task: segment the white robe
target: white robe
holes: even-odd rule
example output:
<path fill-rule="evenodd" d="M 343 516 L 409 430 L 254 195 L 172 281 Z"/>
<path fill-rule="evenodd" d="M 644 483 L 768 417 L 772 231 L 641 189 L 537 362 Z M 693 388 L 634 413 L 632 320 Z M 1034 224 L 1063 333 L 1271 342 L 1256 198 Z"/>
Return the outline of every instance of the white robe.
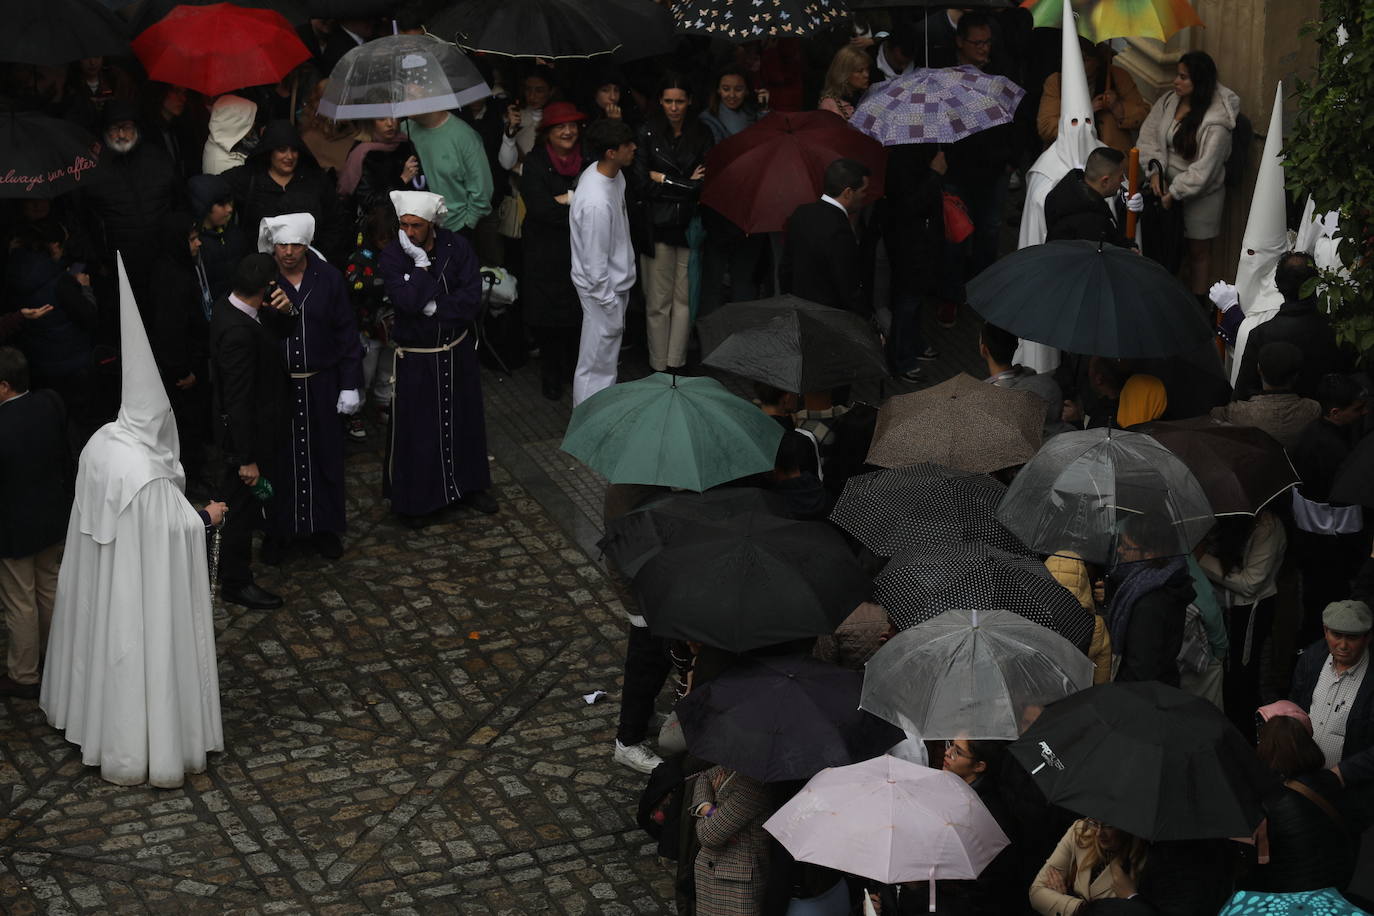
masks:
<path fill-rule="evenodd" d="M 201 519 L 173 479 L 162 477 L 144 482 L 119 514 L 107 541 L 84 531 L 80 506 L 73 510 L 57 590 L 40 703 L 50 722 L 82 749 L 83 764 L 100 767 L 103 779 L 121 785 L 181 786 L 185 773 L 205 770 L 207 752 L 224 749 L 204 529 Z"/>

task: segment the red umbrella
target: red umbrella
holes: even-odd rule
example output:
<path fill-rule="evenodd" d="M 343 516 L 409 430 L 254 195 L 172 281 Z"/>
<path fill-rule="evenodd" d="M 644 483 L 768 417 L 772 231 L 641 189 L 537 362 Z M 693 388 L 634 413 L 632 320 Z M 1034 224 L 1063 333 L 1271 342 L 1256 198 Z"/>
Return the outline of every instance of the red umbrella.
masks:
<path fill-rule="evenodd" d="M 707 158 L 702 201 L 748 233 L 781 231 L 793 211 L 802 204 L 819 199 L 825 167 L 838 158 L 851 158 L 868 166 L 872 172 L 867 198 L 874 201 L 881 196 L 887 154 L 880 143 L 858 131 L 837 115 L 824 111 L 808 112 L 775 112 L 714 147 Z"/>
<path fill-rule="evenodd" d="M 238 7 L 226 2 L 203 6 L 176 6 L 169 14 L 139 35 L 131 44 L 151 79 L 188 88 L 211 97 L 240 88 L 277 82 L 311 55 L 286 18 L 276 11 Z"/>

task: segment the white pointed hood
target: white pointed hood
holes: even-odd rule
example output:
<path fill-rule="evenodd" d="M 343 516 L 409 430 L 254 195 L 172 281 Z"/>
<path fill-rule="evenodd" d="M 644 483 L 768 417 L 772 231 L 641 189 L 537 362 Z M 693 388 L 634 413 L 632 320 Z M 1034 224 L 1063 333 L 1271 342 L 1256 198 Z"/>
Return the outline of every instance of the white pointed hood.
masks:
<path fill-rule="evenodd" d="M 1236 278 L 1236 284 L 1240 305 L 1247 315 L 1259 310 L 1278 307 L 1283 300 L 1274 285 L 1274 272 L 1279 256 L 1289 249 L 1282 158 L 1282 123 L 1283 87 L 1281 81 L 1276 89 L 1272 113 L 1242 243 Z"/>
<path fill-rule="evenodd" d="M 99 429 L 82 450 L 76 484 L 75 510 L 80 516 L 81 531 L 103 544 L 113 540 L 120 516 L 147 482 L 157 479 L 171 479 L 179 489 L 184 489 L 184 475 L 179 459 L 179 436 L 168 396 L 162 381 L 130 285 L 121 255 L 118 259 L 121 346 L 120 353 L 122 383 L 121 403 L 117 419 Z"/>

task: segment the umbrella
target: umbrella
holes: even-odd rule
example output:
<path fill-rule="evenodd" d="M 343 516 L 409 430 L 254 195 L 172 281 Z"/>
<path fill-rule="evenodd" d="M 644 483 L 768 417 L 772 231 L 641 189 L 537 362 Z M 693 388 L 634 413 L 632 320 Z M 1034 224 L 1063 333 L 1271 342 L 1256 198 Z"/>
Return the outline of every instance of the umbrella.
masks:
<path fill-rule="evenodd" d="M 1073 0 L 1072 6 L 1079 34 L 1095 43 L 1118 37 L 1147 37 L 1165 41 L 1184 28 L 1204 25 L 1187 0 Z M 1035 27 L 1061 28 L 1064 0 L 1024 0 L 1021 5 L 1031 11 Z"/>
<path fill-rule="evenodd" d="M 1281 444 L 1265 431 L 1252 427 L 1222 425 L 1205 417 L 1190 420 L 1146 423 L 1134 429 L 1139 432 L 1149 435 L 1180 458 L 1198 480 L 1213 510 L 1216 515 L 1255 515 L 1273 500 L 1300 482 L 1298 476 Z"/>
<path fill-rule="evenodd" d="M 130 20 L 129 33 L 136 36 L 165 17 L 178 6 L 206 6 L 225 1 L 223 0 L 144 0 Z M 232 0 L 235 6 L 247 8 L 269 10 L 279 13 L 292 24 L 304 24 L 313 16 L 306 0 Z"/>
<path fill-rule="evenodd" d="M 1004 552 L 980 543 L 953 543 L 938 552 L 908 551 L 893 557 L 874 582 L 874 600 L 885 608 L 892 623 L 903 629 L 929 622 L 948 610 L 972 608 L 995 608 L 1008 610 L 1083 649 L 1088 647 L 1094 627 L 1094 615 L 1054 578 L 1041 560 Z"/>
<path fill-rule="evenodd" d="M 299 64 L 310 58 L 310 53 L 284 16 L 271 10 L 245 9 L 226 2 L 203 6 L 179 6 L 136 38 L 132 46 L 151 79 L 181 86 L 212 96 L 246 87 L 277 82 Z"/>
<path fill-rule="evenodd" d="M 1051 438 L 1013 480 L 997 511 L 997 518 L 1032 549 L 1046 555 L 1071 550 L 1087 561 L 1100 564 L 1188 554 L 1214 524 L 1213 510 L 1199 482 L 1181 459 L 1146 434 L 1108 429 L 1065 432 Z"/>
<path fill-rule="evenodd" d="M 615 385 L 596 393 L 575 408 L 561 448 L 613 482 L 655 485 L 702 491 L 722 483 L 773 469 L 783 429 L 749 402 L 730 393 L 717 380 L 701 377 L 679 377 L 658 372 L 640 380 Z"/>
<path fill-rule="evenodd" d="M 1334 888 L 1321 889 L 1287 893 L 1275 893 L 1260 891 L 1236 891 L 1217 916 L 1368 916 L 1367 912 L 1351 903 Z"/>
<path fill-rule="evenodd" d="M 886 156 L 880 143 L 853 129 L 829 112 L 773 112 L 744 130 L 714 146 L 706 158 L 706 175 L 700 200 L 748 233 L 779 232 L 797 206 L 820 199 L 824 170 L 839 157 L 857 160 L 872 170 L 867 198 L 875 200 L 881 196 Z"/>
<path fill-rule="evenodd" d="M 398 34 L 373 40 L 347 51 L 331 73 L 318 108 L 323 116 L 337 120 L 398 117 L 457 109 L 471 102 L 488 97 L 493 93 L 473 63 L 452 44 L 427 35 Z"/>
<path fill-rule="evenodd" d="M 1046 407 L 1045 401 L 1029 391 L 1003 388 L 976 380 L 962 373 L 937 385 L 891 398 L 881 407 L 867 459 L 868 464 L 889 468 L 927 462 L 976 473 L 985 473 L 1026 463 L 1041 445 Z"/>
<path fill-rule="evenodd" d="M 682 697 L 676 708 L 689 751 L 695 756 L 737 770 L 764 783 L 808 779 L 826 767 L 842 766 L 875 757 L 905 737 L 899 730 L 857 708 L 863 679 L 859 673 L 805 656 L 748 659 L 734 666 Z"/>
<path fill-rule="evenodd" d="M 798 37 L 811 35 L 824 27 L 834 19 L 846 13 L 845 4 L 838 0 L 673 0 L 672 11 L 679 31 L 699 33 L 739 42 L 759 40 L 767 36 Z"/>
<path fill-rule="evenodd" d="M 927 739 L 956 738 L 1008 740 L 1018 738 L 1024 710 L 1063 698 L 1092 685 L 1093 663 L 1065 638 L 1012 612 L 1000 610 L 949 610 L 895 636 L 882 646 L 865 667 L 861 707 L 908 732 Z"/>
<path fill-rule="evenodd" d="M 672 15 L 651 0 L 473 0 L 449 5 L 428 23 L 428 32 L 444 36 L 456 36 L 457 43 L 467 51 L 505 56 L 550 59 L 586 58 L 615 52 L 623 47 L 640 57 L 670 51 L 674 43 Z"/>
<path fill-rule="evenodd" d="M 788 520 L 764 511 L 738 514 L 728 527 L 698 526 L 675 533 L 662 549 L 642 564 L 634 579 L 635 595 L 652 632 L 659 636 L 700 642 L 737 653 L 830 633 L 867 598 L 872 584 L 841 535 L 825 522 Z"/>
<path fill-rule="evenodd" d="M 944 551 L 957 542 L 979 541 L 1003 551 L 1029 556 L 1026 546 L 996 519 L 996 510 L 1007 489 L 989 476 L 928 464 L 856 475 L 848 479 L 829 519 L 879 556 L 892 556 L 904 550 Z"/>
<path fill-rule="evenodd" d="M 992 127 L 1010 122 L 1026 92 L 1006 77 L 986 74 L 971 65 L 936 69 L 918 68 L 877 85 L 859 103 L 850 119 L 852 125 L 887 146 L 924 143 L 951 143 Z"/>
<path fill-rule="evenodd" d="M 967 300 L 984 319 L 1023 338 L 1076 353 L 1113 357 L 1159 357 L 1185 353 L 1212 339 L 1212 329 L 1204 319 L 1193 294 L 1162 265 L 1120 247 L 1085 241 L 1055 241 L 1020 249 L 994 263 L 968 283 Z"/>
<path fill-rule="evenodd" d="M 1374 435 L 1366 435 L 1356 446 L 1340 465 L 1332 485 L 1330 501 L 1344 504 L 1374 507 Z"/>
<path fill-rule="evenodd" d="M 886 755 L 862 762 L 819 772 L 763 825 L 797 859 L 888 884 L 912 881 L 976 878 L 1009 841 L 975 791 L 957 775 Z"/>
<path fill-rule="evenodd" d="M 1249 836 L 1264 815 L 1259 800 L 1276 780 L 1232 723 L 1212 702 L 1155 681 L 1100 684 L 1047 706 L 1032 726 L 1009 748 L 1012 754 L 1028 771 L 1049 802 L 1116 827 L 1149 841 Z"/>
<path fill-rule="evenodd" d="M 126 27 L 121 19 L 95 0 L 7 0 L 0 15 L 5 25 L 0 32 L 0 61 L 37 65 L 55 65 L 89 57 L 127 55 L 129 48 Z"/>
<path fill-rule="evenodd" d="M 945 9 L 955 4 L 949 0 L 847 0 L 847 5 L 851 10 L 872 9 L 906 8 Z M 957 7 L 963 9 L 1003 9 L 1015 6 L 1014 0 L 957 0 Z"/>
<path fill-rule="evenodd" d="M 605 535 L 598 544 L 624 575 L 632 577 L 651 559 L 680 536 L 701 534 L 702 529 L 727 530 L 737 526 L 746 518 L 754 525 L 765 524 L 769 516 L 776 516 L 779 526 L 792 523 L 783 515 L 784 501 L 776 494 L 754 487 L 729 487 L 702 493 L 676 493 L 649 502 L 611 522 Z"/>
<path fill-rule="evenodd" d="M 705 364 L 794 393 L 825 390 L 863 380 L 887 377 L 888 371 L 880 339 L 869 321 L 851 312 L 814 303 L 789 294 L 762 300 L 732 303 L 710 314 L 698 323 Z"/>
<path fill-rule="evenodd" d="M 99 179 L 98 161 L 101 145 L 72 122 L 32 112 L 0 112 L 0 198 L 52 198 Z"/>

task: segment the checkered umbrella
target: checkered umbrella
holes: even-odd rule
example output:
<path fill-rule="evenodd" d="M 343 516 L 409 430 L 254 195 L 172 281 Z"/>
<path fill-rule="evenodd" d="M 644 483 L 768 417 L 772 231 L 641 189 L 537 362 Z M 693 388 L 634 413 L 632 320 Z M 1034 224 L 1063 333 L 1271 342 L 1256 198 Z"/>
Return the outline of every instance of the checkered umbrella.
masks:
<path fill-rule="evenodd" d="M 701 33 L 739 42 L 758 40 L 767 36 L 796 37 L 810 35 L 847 12 L 840 0 L 675 0 L 671 7 L 678 31 Z"/>
<path fill-rule="evenodd" d="M 992 127 L 1010 122 L 1025 92 L 1008 78 L 984 73 L 973 66 L 934 69 L 920 68 L 876 85 L 860 102 L 850 120 L 850 124 L 887 146 L 922 143 L 951 143 Z"/>
<path fill-rule="evenodd" d="M 906 550 L 943 551 L 960 542 L 979 541 L 997 549 L 1019 555 L 1031 556 L 1024 544 L 995 518 L 995 511 L 1007 488 L 991 477 L 932 464 L 920 464 L 850 477 L 829 519 L 879 556 L 892 556 Z"/>

